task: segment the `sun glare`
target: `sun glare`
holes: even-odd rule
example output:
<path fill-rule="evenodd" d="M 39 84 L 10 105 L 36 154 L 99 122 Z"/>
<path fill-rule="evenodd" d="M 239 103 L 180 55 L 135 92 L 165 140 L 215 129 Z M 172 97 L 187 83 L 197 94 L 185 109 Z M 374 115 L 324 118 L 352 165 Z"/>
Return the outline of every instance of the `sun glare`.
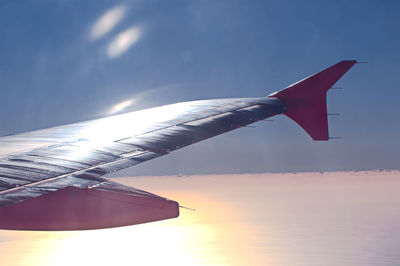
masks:
<path fill-rule="evenodd" d="M 78 127 L 76 134 L 79 135 L 83 139 L 87 139 L 95 142 L 99 144 L 106 144 L 112 140 L 125 138 L 142 134 L 159 126 L 165 126 L 164 122 L 175 119 L 182 114 L 188 112 L 190 112 L 196 108 L 189 103 L 179 103 L 165 106 L 142 110 L 140 111 L 117 115 L 102 119 L 93 121 L 82 129 Z M 117 105 L 116 109 L 119 109 L 125 106 L 125 109 L 130 102 L 123 102 Z M 109 128 L 115 129 L 110 132 Z"/>
<path fill-rule="evenodd" d="M 229 210 L 229 206 L 221 205 L 210 199 L 177 194 L 178 198 L 183 198 L 185 202 L 193 201 L 201 204 L 197 204 L 201 211 L 195 211 L 181 210 L 181 216 L 176 219 L 140 225 L 108 229 L 88 231 L 66 232 L 11 232 L 16 239 L 14 248 L 28 250 L 23 256 L 19 256 L 18 265 L 94 265 L 98 266 L 105 265 L 205 265 L 241 265 L 249 260 L 248 255 L 242 258 L 239 251 L 233 256 L 220 243 L 234 243 L 238 238 L 245 242 L 246 234 L 246 229 L 236 224 L 233 226 L 229 223 L 216 223 L 222 217 L 226 220 L 235 220 L 233 213 Z M 15 251 L 3 249 L 0 253 L 3 263 L 15 262 Z M 23 235 L 24 241 L 17 238 Z M 26 246 L 20 244 L 24 242 Z"/>

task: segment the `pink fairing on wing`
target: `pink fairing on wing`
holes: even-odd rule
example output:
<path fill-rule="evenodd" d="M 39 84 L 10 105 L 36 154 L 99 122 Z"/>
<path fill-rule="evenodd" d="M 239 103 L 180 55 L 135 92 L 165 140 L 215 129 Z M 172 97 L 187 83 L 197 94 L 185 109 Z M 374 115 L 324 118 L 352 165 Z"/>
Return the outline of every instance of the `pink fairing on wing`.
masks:
<path fill-rule="evenodd" d="M 318 73 L 304 79 L 282 90 L 267 96 L 277 98 L 282 101 L 287 109 L 284 114 L 293 120 L 298 124 L 310 135 L 313 140 L 328 140 L 329 138 L 326 103 L 326 92 L 352 67 L 356 62 L 356 60 L 344 60 Z"/>
<path fill-rule="evenodd" d="M 83 189 L 71 186 L 63 189 L 34 198 L 29 199 L 0 209 L 0 229 L 23 230 L 82 230 L 106 228 L 113 227 L 131 225 L 179 217 L 179 207 L 177 202 L 155 196 L 145 196 L 131 195 L 101 190 L 85 188 Z"/>

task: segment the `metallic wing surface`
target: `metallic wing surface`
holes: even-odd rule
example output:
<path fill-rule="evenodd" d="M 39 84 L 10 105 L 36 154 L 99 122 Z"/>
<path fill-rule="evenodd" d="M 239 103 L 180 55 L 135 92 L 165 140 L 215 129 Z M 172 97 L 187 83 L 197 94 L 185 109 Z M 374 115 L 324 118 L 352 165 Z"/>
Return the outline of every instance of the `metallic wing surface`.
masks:
<path fill-rule="evenodd" d="M 177 217 L 179 213 L 179 206 L 177 202 L 102 178 L 103 175 L 165 155 L 175 150 L 279 114 L 284 114 L 296 122 L 315 140 L 328 140 L 326 104 L 326 93 L 338 79 L 356 63 L 353 59 L 338 63 L 320 72 L 266 97 L 204 100 L 178 103 L 104 118 L 13 135 L 0 138 L 0 229 L 25 230 L 80 230 L 106 228 L 144 223 Z"/>

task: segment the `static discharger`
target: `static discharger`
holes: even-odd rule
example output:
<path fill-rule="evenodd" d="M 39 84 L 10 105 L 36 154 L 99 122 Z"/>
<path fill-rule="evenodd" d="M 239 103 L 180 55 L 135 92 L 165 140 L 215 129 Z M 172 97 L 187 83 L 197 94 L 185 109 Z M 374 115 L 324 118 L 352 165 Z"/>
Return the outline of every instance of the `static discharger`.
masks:
<path fill-rule="evenodd" d="M 180 208 L 186 209 L 192 211 L 196 211 L 196 209 L 183 206 L 179 205 Z"/>

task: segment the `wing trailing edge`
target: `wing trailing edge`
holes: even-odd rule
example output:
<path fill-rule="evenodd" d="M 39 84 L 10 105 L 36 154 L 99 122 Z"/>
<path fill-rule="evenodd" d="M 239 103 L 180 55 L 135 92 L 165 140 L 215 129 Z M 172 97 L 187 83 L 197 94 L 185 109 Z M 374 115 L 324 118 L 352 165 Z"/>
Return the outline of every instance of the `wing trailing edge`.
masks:
<path fill-rule="evenodd" d="M 274 93 L 268 96 L 269 97 L 277 98 L 282 101 L 286 108 L 284 114 L 293 120 L 307 132 L 313 140 L 328 140 L 329 136 L 326 101 L 326 92 L 358 61 L 354 60 L 344 60 L 320 72 L 306 78 L 280 91 Z"/>

